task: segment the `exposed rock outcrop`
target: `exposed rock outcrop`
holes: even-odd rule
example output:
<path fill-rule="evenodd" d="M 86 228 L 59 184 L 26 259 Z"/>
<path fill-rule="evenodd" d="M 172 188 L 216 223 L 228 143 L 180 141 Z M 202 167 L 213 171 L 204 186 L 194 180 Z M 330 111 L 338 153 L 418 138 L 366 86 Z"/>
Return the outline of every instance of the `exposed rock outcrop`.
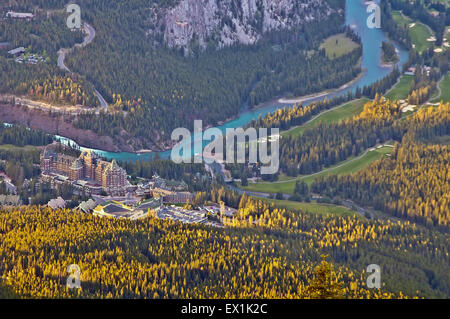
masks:
<path fill-rule="evenodd" d="M 205 48 L 209 41 L 213 41 L 219 48 L 236 43 L 247 44 L 253 44 L 260 39 L 263 34 L 268 31 L 289 29 L 319 19 L 323 19 L 333 12 L 325 0 L 180 0 L 176 6 L 169 8 L 152 7 L 151 26 L 149 34 L 160 38 L 170 47 L 183 48 L 188 49 L 193 43 L 197 43 L 200 47 Z"/>

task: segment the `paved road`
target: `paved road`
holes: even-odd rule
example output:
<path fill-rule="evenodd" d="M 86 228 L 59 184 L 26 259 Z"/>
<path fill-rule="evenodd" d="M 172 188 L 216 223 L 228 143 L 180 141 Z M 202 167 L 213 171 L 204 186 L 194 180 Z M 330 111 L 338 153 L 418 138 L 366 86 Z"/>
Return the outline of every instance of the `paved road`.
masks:
<path fill-rule="evenodd" d="M 100 93 L 95 89 L 94 92 L 96 95 L 98 99 L 101 107 L 96 110 L 96 114 L 100 114 L 99 113 L 102 108 L 105 112 L 106 111 L 108 110 L 108 105 L 106 101 Z"/>
<path fill-rule="evenodd" d="M 441 82 L 444 80 L 446 74 L 444 74 L 438 82 L 437 81 L 436 87 L 438 91 L 438 94 L 435 96 L 430 98 L 426 104 L 431 105 L 438 105 L 441 103 L 433 103 L 429 102 L 432 100 L 436 100 L 440 98 L 442 94 L 442 89 L 440 87 Z"/>
<path fill-rule="evenodd" d="M 66 55 L 72 52 L 74 48 L 78 48 L 82 48 L 90 44 L 94 39 L 96 35 L 95 29 L 87 23 L 84 23 L 83 26 L 85 33 L 87 34 L 82 43 L 75 44 L 73 48 L 61 48 L 58 52 L 58 60 L 57 64 L 59 68 L 67 72 L 72 72 L 64 63 Z M 101 94 L 95 88 L 94 92 L 98 99 L 101 106 L 96 110 L 96 114 L 99 114 L 100 110 L 104 109 L 106 112 L 108 108 L 108 104 Z"/>
<path fill-rule="evenodd" d="M 57 64 L 59 68 L 65 71 L 70 72 L 70 71 L 66 66 L 64 63 L 66 52 L 67 54 L 67 49 L 60 49 L 58 52 L 58 59 Z"/>
<path fill-rule="evenodd" d="M 74 48 L 82 48 L 88 45 L 89 44 L 94 40 L 96 33 L 92 26 L 84 22 L 83 27 L 83 28 L 86 34 L 87 34 L 82 43 L 74 44 L 76 45 L 72 48 L 61 48 L 58 52 L 58 67 L 68 72 L 71 72 L 69 68 L 64 64 L 65 57 L 68 53 L 72 52 Z"/>

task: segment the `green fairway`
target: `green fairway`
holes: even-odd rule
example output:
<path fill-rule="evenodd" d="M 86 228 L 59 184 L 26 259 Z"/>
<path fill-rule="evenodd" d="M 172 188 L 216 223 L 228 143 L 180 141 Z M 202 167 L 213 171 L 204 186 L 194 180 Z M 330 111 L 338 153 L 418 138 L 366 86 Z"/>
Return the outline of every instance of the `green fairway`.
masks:
<path fill-rule="evenodd" d="M 398 84 L 389 92 L 385 95 L 385 97 L 391 100 L 405 99 L 408 97 L 414 77 L 409 75 L 403 75 L 400 80 Z"/>
<path fill-rule="evenodd" d="M 410 28 L 410 34 L 412 42 L 413 43 L 415 44 L 415 48 L 417 52 L 422 53 L 424 50 L 434 46 L 433 42 L 428 42 L 427 39 L 433 35 L 429 32 L 429 30 L 424 25 L 420 23 L 416 23 L 415 27 Z"/>
<path fill-rule="evenodd" d="M 305 212 L 306 213 L 320 214 L 321 215 L 332 214 L 342 216 L 353 216 L 355 215 L 360 216 L 356 212 L 349 209 L 345 207 L 329 204 L 321 204 L 314 202 L 307 203 L 305 202 L 299 202 L 284 200 L 279 200 L 260 198 L 259 197 L 254 199 L 256 199 L 264 201 L 269 203 L 273 203 L 275 207 L 284 208 L 288 210 Z"/>
<path fill-rule="evenodd" d="M 398 11 L 394 11 L 394 10 L 392 11 L 392 15 L 393 19 L 397 22 L 397 24 L 403 28 L 408 28 L 408 26 L 411 22 L 412 21 L 409 17 L 405 16 L 404 16 Z"/>
<path fill-rule="evenodd" d="M 379 159 L 383 156 L 390 153 L 392 151 L 392 147 L 384 146 L 384 147 L 368 152 L 363 156 L 357 159 L 353 158 L 340 163 L 326 170 L 313 175 L 303 176 L 283 182 L 273 183 L 249 183 L 249 185 L 241 188 L 245 190 L 258 192 L 271 193 L 277 193 L 279 192 L 287 194 L 293 194 L 296 181 L 303 181 L 310 185 L 317 178 L 321 176 L 327 176 L 332 174 L 339 175 L 348 175 L 356 172 Z"/>
<path fill-rule="evenodd" d="M 323 113 L 315 119 L 305 124 L 288 131 L 282 133 L 283 136 L 298 136 L 302 134 L 305 130 L 313 128 L 320 124 L 321 122 L 325 124 L 335 123 L 341 120 L 353 117 L 354 115 L 358 115 L 363 110 L 363 106 L 370 100 L 364 98 L 363 99 L 355 100 L 348 103 L 339 107 L 333 109 L 325 113 Z"/>
<path fill-rule="evenodd" d="M 427 39 L 434 35 L 428 29 L 425 25 L 418 21 L 415 21 L 408 17 L 403 15 L 398 11 L 392 11 L 392 17 L 402 28 L 407 27 L 412 42 L 415 46 L 415 50 L 420 53 L 421 53 L 426 49 L 434 46 L 433 42 L 428 42 Z M 414 24 L 412 23 L 416 24 L 412 27 L 410 27 L 410 24 Z"/>
<path fill-rule="evenodd" d="M 328 38 L 321 44 L 320 49 L 325 49 L 328 58 L 332 59 L 337 58 L 350 52 L 357 48 L 358 44 L 349 38 L 343 33 L 332 36 Z"/>
<path fill-rule="evenodd" d="M 441 95 L 439 98 L 433 100 L 432 103 L 437 103 L 441 101 L 446 102 L 450 102 L 450 73 L 447 73 L 442 82 L 440 83 Z"/>

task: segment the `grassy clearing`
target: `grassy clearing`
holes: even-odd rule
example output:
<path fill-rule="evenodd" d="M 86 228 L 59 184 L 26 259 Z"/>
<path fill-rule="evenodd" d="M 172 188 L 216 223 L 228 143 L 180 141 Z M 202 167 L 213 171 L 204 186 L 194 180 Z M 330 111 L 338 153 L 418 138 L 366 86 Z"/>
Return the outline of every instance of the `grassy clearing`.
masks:
<path fill-rule="evenodd" d="M 392 10 L 392 15 L 393 19 L 397 22 L 398 25 L 404 28 L 408 28 L 409 24 L 412 23 L 412 19 L 406 16 L 404 16 L 398 11 L 396 11 Z"/>
<path fill-rule="evenodd" d="M 440 98 L 436 99 L 433 100 L 432 103 L 438 103 L 441 101 L 446 102 L 450 102 L 450 73 L 447 73 L 443 80 L 440 84 L 441 94 Z"/>
<path fill-rule="evenodd" d="M 384 96 L 387 98 L 391 100 L 405 99 L 408 97 L 413 79 L 414 79 L 414 77 L 410 75 L 403 75 L 400 80 L 398 84 L 388 93 Z"/>
<path fill-rule="evenodd" d="M 307 203 L 303 202 L 297 202 L 285 200 L 276 200 L 272 199 L 254 198 L 256 199 L 266 201 L 266 202 L 273 203 L 275 207 L 284 208 L 288 210 L 297 211 L 301 211 L 307 213 L 317 214 L 324 215 L 331 214 L 341 216 L 352 216 L 356 215 L 359 216 L 357 213 L 347 208 L 342 206 L 338 206 L 330 204 L 321 204 L 314 202 Z"/>
<path fill-rule="evenodd" d="M 334 166 L 327 170 L 311 176 L 303 176 L 290 180 L 278 183 L 256 183 L 254 184 L 250 183 L 247 187 L 240 187 L 245 190 L 258 192 L 271 193 L 277 193 L 279 192 L 287 194 L 293 194 L 296 181 L 303 181 L 310 185 L 317 177 L 332 175 L 332 174 L 339 175 L 348 175 L 360 171 L 368 165 L 374 162 L 392 151 L 392 147 L 383 146 L 383 147 L 369 152 L 363 156 L 355 160 L 354 158 L 347 160 Z"/>
<path fill-rule="evenodd" d="M 283 136 L 291 136 L 295 137 L 301 135 L 305 130 L 310 129 L 315 127 L 321 123 L 328 124 L 335 123 L 341 120 L 350 118 L 354 116 L 359 114 L 363 110 L 363 106 L 370 100 L 364 98 L 363 99 L 355 100 L 340 107 L 336 108 L 321 115 L 314 120 L 303 125 L 282 133 Z"/>
<path fill-rule="evenodd" d="M 320 49 L 325 49 L 328 58 L 332 59 L 337 58 L 350 52 L 357 48 L 359 45 L 348 37 L 346 37 L 344 33 L 332 36 L 328 38 L 321 44 Z"/>

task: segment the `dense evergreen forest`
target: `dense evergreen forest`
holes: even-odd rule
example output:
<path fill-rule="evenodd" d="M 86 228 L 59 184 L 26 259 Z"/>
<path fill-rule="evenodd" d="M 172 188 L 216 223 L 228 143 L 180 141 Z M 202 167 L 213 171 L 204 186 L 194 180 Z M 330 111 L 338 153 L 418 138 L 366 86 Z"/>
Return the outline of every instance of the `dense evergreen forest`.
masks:
<path fill-rule="evenodd" d="M 33 66 L 24 64 L 19 64 L 7 59 L 0 57 L 0 75 L 1 79 L 0 86 L 0 93 L 15 94 L 21 96 L 26 96 L 32 99 L 43 101 L 56 105 L 80 105 L 90 107 L 94 107 L 98 105 L 98 101 L 95 95 L 93 86 L 82 77 L 78 75 L 64 76 L 57 67 L 46 63 L 42 63 Z"/>
<path fill-rule="evenodd" d="M 25 179 L 30 179 L 38 175 L 40 171 L 36 164 L 39 164 L 40 154 L 40 149 L 37 147 L 31 147 L 21 148 L 25 146 L 41 146 L 46 145 L 52 142 L 52 137 L 44 132 L 40 131 L 32 130 L 22 126 L 8 126 L 3 123 L 0 123 L 0 171 L 4 171 L 11 179 L 14 185 L 21 187 Z M 4 188 L 0 188 L 0 194 L 6 194 L 9 192 Z"/>
<path fill-rule="evenodd" d="M 392 72 L 385 77 L 375 82 L 371 85 L 360 88 L 356 88 L 355 92 L 348 91 L 347 94 L 339 95 L 332 98 L 315 101 L 305 106 L 302 104 L 294 104 L 293 106 L 281 108 L 272 113 L 269 113 L 264 116 L 250 122 L 246 127 L 263 128 L 280 128 L 280 130 L 286 130 L 293 127 L 301 125 L 309 120 L 316 115 L 320 113 L 349 101 L 360 98 L 364 96 L 371 98 L 375 98 L 377 94 L 385 92 L 394 85 L 400 76 L 400 72 L 396 67 Z"/>
<path fill-rule="evenodd" d="M 268 33 L 255 46 L 236 45 L 219 50 L 212 45 L 203 52 L 195 50 L 187 57 L 176 50 L 165 48 L 160 39 L 151 39 L 146 35 L 150 3 L 142 0 L 122 1 L 92 1 L 80 1 L 84 20 L 92 24 L 96 30 L 96 37 L 93 43 L 69 55 L 65 60 L 70 69 L 85 76 L 109 102 L 111 114 L 102 114 L 98 117 L 90 113 L 81 116 L 75 123 L 78 128 L 91 129 L 100 134 L 114 136 L 117 127 L 122 127 L 133 136 L 141 138 L 148 143 L 167 140 L 174 127 L 191 127 L 193 119 L 202 119 L 209 124 L 214 124 L 236 116 L 243 107 L 250 107 L 275 97 L 287 94 L 299 96 L 337 87 L 354 79 L 361 71 L 358 62 L 361 56 L 361 46 L 348 54 L 332 60 L 327 57 L 324 50 L 319 50 L 320 43 L 327 37 L 343 31 L 356 42 L 360 42 L 359 38 L 349 29 L 343 27 L 343 14 L 335 12 L 325 21 L 307 23 L 294 30 Z M 94 88 L 82 77 L 72 78 L 77 85 L 60 78 L 56 70 L 39 75 L 37 79 L 28 76 L 29 69 L 11 70 L 6 68 L 3 75 L 13 73 L 0 91 L 25 94 L 54 103 L 58 102 L 95 106 L 97 102 L 92 93 Z M 69 43 L 59 42 L 59 36 L 64 37 L 67 30 L 62 31 L 52 26 L 61 18 L 56 14 L 39 35 L 41 39 L 49 39 L 48 33 L 56 34 L 52 47 L 46 48 L 47 52 L 54 52 L 57 47 L 67 47 Z M 66 1 L 48 1 L 23 0 L 17 6 L 30 10 L 35 6 L 51 9 L 62 9 Z M 30 34 L 37 22 L 28 22 L 29 26 L 20 27 L 13 23 L 8 28 L 18 27 L 14 32 Z M 151 1 L 161 6 L 172 5 L 177 1 Z M 329 1 L 333 7 L 343 8 L 344 2 Z M 80 34 L 75 33 L 66 41 L 79 40 Z M 17 41 L 33 46 L 30 41 L 19 37 Z M 33 49 L 43 50 L 44 45 L 38 42 Z M 20 78 L 25 73 L 28 79 Z M 63 21 L 58 27 L 64 28 Z"/>
<path fill-rule="evenodd" d="M 34 206 L 0 212 L 0 273 L 3 283 L 10 292 L 22 297 L 66 298 L 70 297 L 111 298 L 311 298 L 310 287 L 314 281 L 314 268 L 320 261 L 320 255 L 329 254 L 329 260 L 336 265 L 337 280 L 342 283 L 342 298 L 387 298 L 409 296 L 447 297 L 450 293 L 448 267 L 448 238 L 437 232 L 425 229 L 406 222 L 378 221 L 368 222 L 356 217 L 333 217 L 281 210 L 242 197 L 239 216 L 224 229 L 190 225 L 158 220 L 151 217 L 138 221 L 102 218 L 75 212 L 55 210 Z M 366 266 L 377 262 L 382 268 L 382 289 L 366 289 Z M 66 289 L 67 268 L 71 264 L 78 264 L 81 269 L 81 290 Z M 220 190 L 210 196 L 220 196 Z"/>
<path fill-rule="evenodd" d="M 121 24 L 125 16 L 111 17 L 103 16 L 104 20 L 95 17 L 99 29 L 98 38 L 93 45 L 69 57 L 69 64 L 81 74 L 86 74 L 104 96 L 108 97 L 113 103 L 118 104 L 112 98 L 114 94 L 120 94 L 123 103 L 116 106 L 116 110 L 128 112 L 126 116 L 106 115 L 97 118 L 87 115 L 76 123 L 78 127 L 106 131 L 119 124 L 133 135 L 149 139 L 155 136 L 155 129 L 161 134 L 167 134 L 175 127 L 191 127 L 193 119 L 203 119 L 206 123 L 214 124 L 236 116 L 245 104 L 251 106 L 289 92 L 294 95 L 303 95 L 339 86 L 351 80 L 361 71 L 357 63 L 361 55 L 360 49 L 332 61 L 327 58 L 324 51 L 316 51 L 321 40 L 341 29 L 342 20 L 338 17 L 330 20 L 326 25 L 313 24 L 305 26 L 293 43 L 276 34 L 254 46 L 245 46 L 239 45 L 219 50 L 211 49 L 193 56 L 185 57 L 174 51 L 152 46 L 134 34 L 127 43 L 121 39 L 129 37 L 124 26 L 119 29 L 121 33 L 111 39 L 109 35 L 102 32 L 101 28 L 112 23 Z M 107 46 L 113 46 L 120 54 L 103 50 Z M 274 45 L 282 46 L 282 50 L 275 50 Z M 152 81 L 143 81 L 148 77 Z"/>
<path fill-rule="evenodd" d="M 52 142 L 52 137 L 46 133 L 42 131 L 34 130 L 27 128 L 23 126 L 15 126 L 6 125 L 0 122 L 0 144 L 9 144 L 17 146 L 23 146 L 27 145 L 40 146 L 46 145 Z"/>
<path fill-rule="evenodd" d="M 9 43 L 10 48 L 25 47 L 26 51 L 25 55 L 33 54 L 44 57 L 43 61 L 33 65 L 15 62 L 13 57 L 8 54 L 6 50 L 0 50 L 0 93 L 6 93 L 20 95 L 25 95 L 33 99 L 43 100 L 56 105 L 61 104 L 79 105 L 95 107 L 98 102 L 95 96 L 93 87 L 82 76 L 74 75 L 67 76 L 56 67 L 57 51 L 61 48 L 71 47 L 83 41 L 83 35 L 81 31 L 71 31 L 67 28 L 64 14 L 56 13 L 48 17 L 46 14 L 38 11 L 35 18 L 31 21 L 19 21 L 11 19 L 4 19 L 0 25 L 0 40 Z"/>
<path fill-rule="evenodd" d="M 399 129 L 393 125 L 395 119 L 399 117 L 399 104 L 385 99 L 381 96 L 377 96 L 374 100 L 366 104 L 362 113 L 349 120 L 342 121 L 338 123 L 327 125 L 321 124 L 314 128 L 305 131 L 301 136 L 295 137 L 287 137 L 282 139 L 280 145 L 280 168 L 290 176 L 296 176 L 299 174 L 308 174 L 316 172 L 348 158 L 359 154 L 370 147 L 374 146 L 378 143 L 382 143 L 392 139 L 398 139 L 402 136 Z"/>
<path fill-rule="evenodd" d="M 398 56 L 396 52 L 395 46 L 393 44 L 386 41 L 383 41 L 382 44 L 382 61 L 385 63 L 393 63 L 398 62 Z"/>
<path fill-rule="evenodd" d="M 1 148 L 0 151 L 0 170 L 6 173 L 10 177 L 13 184 L 17 186 L 21 187 L 26 179 L 30 179 L 36 176 L 40 173 L 40 168 L 34 165 L 39 163 L 40 154 L 40 150 L 36 148 L 24 150 L 20 150 L 16 149 L 8 150 Z M 5 189 L 0 190 L 0 194 L 7 194 L 10 192 Z"/>
<path fill-rule="evenodd" d="M 406 120 L 407 133 L 403 137 L 401 144 L 397 144 L 393 152 L 389 158 L 383 158 L 360 172 L 352 175 L 339 177 L 333 176 L 316 180 L 311 187 L 312 192 L 324 194 L 331 197 L 350 198 L 356 201 L 373 207 L 387 213 L 431 226 L 439 226 L 448 230 L 450 219 L 449 199 L 450 191 L 449 169 L 450 157 L 450 150 L 448 144 L 448 137 L 450 133 L 450 104 L 442 104 L 437 107 L 429 107 L 421 110 L 415 115 Z"/>
<path fill-rule="evenodd" d="M 51 58 L 55 58 L 57 51 L 61 48 L 69 48 L 83 41 L 83 33 L 80 31 L 72 31 L 66 27 L 66 15 L 60 13 L 51 15 L 48 18 L 46 13 L 37 11 L 35 18 L 31 21 L 19 21 L 12 19 L 3 19 L 0 25 L 0 39 L 5 42 L 9 42 L 12 48 L 21 47 L 32 48 L 33 52 L 38 53 L 47 53 Z M 0 51 L 2 56 L 8 53 Z"/>

